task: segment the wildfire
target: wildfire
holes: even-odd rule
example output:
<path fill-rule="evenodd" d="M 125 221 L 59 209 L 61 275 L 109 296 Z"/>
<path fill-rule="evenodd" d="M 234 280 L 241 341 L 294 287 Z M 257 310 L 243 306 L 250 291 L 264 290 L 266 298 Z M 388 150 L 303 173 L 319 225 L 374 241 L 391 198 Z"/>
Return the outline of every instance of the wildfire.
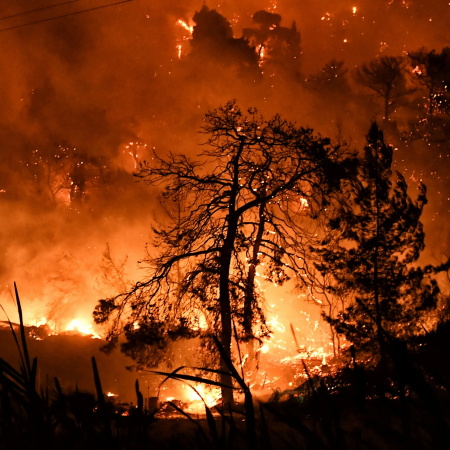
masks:
<path fill-rule="evenodd" d="M 172 417 L 173 414 L 178 417 L 176 412 L 167 403 L 172 402 L 184 411 L 190 414 L 201 415 L 205 415 L 205 404 L 210 410 L 211 408 L 214 415 L 219 414 L 212 408 L 221 402 L 221 392 L 220 388 L 213 387 L 198 383 L 193 384 L 182 384 L 182 393 L 177 388 L 177 393 L 174 397 L 174 392 L 166 393 L 167 396 L 162 397 L 162 403 L 163 405 L 156 417 Z M 165 390 L 166 386 L 161 389 Z"/>
<path fill-rule="evenodd" d="M 285 326 L 281 323 L 278 320 L 278 316 L 275 316 L 267 320 L 267 324 L 271 326 L 274 329 L 280 332 L 284 333 L 286 330 Z"/>
<path fill-rule="evenodd" d="M 194 414 L 204 413 L 205 408 L 203 400 L 209 408 L 211 408 L 218 404 L 221 400 L 221 392 L 219 388 L 206 387 L 201 384 L 194 386 L 197 392 L 196 392 L 190 387 L 186 385 L 184 386 L 187 391 L 188 403 L 186 410 L 190 413 L 196 413 Z"/>
<path fill-rule="evenodd" d="M 68 334 L 73 335 L 77 334 L 90 337 L 94 339 L 101 339 L 102 337 L 94 331 L 92 324 L 85 320 L 78 318 L 71 320 L 65 327 L 61 327 L 57 321 L 49 319 L 45 317 L 42 317 L 33 319 L 31 325 L 29 322 L 25 326 L 30 328 L 29 333 L 30 337 L 36 340 L 42 340 L 49 336 L 56 336 L 60 334 Z"/>
<path fill-rule="evenodd" d="M 47 318 L 43 317 L 42 318 L 36 321 L 36 325 L 37 327 L 45 325 L 49 325 Z"/>
<path fill-rule="evenodd" d="M 260 351 L 263 353 L 267 353 L 269 350 L 269 346 L 266 344 L 265 344 L 261 347 Z"/>
<path fill-rule="evenodd" d="M 148 146 L 145 144 L 143 144 L 139 142 L 130 142 L 128 143 L 130 144 L 125 146 L 125 151 L 128 151 L 128 154 L 132 157 L 134 165 L 134 167 L 136 170 L 139 164 L 138 155 L 139 157 L 138 152 L 141 148 L 141 146 L 144 150 Z"/>
<path fill-rule="evenodd" d="M 100 339 L 101 337 L 95 333 L 93 329 L 92 324 L 89 324 L 83 320 L 79 319 L 73 319 L 69 324 L 66 329 L 66 331 L 74 331 L 80 334 L 91 336 L 94 338 L 96 338 Z"/>
<path fill-rule="evenodd" d="M 185 31 L 186 31 L 190 34 L 187 36 L 185 35 L 180 38 L 177 39 L 178 42 L 183 41 L 190 39 L 193 33 L 194 29 L 193 25 L 188 25 L 186 22 L 181 19 L 180 19 L 175 23 Z M 178 59 L 181 59 L 182 53 L 182 44 L 178 43 L 176 47 Z"/>
<path fill-rule="evenodd" d="M 208 321 L 206 316 L 205 314 L 201 314 L 199 317 L 199 325 L 198 325 L 201 330 L 207 330 L 209 327 Z"/>
<path fill-rule="evenodd" d="M 180 19 L 179 19 L 177 23 L 183 28 L 191 34 L 193 33 L 194 28 L 193 26 L 189 26 L 187 23 Z"/>
<path fill-rule="evenodd" d="M 265 48 L 264 44 L 261 44 L 261 45 L 257 47 L 257 51 L 259 55 L 259 61 L 258 63 L 261 68 L 264 61 L 265 53 Z"/>
<path fill-rule="evenodd" d="M 306 198 L 301 198 L 300 201 L 300 209 L 303 210 L 308 208 L 309 206 L 309 204 Z"/>

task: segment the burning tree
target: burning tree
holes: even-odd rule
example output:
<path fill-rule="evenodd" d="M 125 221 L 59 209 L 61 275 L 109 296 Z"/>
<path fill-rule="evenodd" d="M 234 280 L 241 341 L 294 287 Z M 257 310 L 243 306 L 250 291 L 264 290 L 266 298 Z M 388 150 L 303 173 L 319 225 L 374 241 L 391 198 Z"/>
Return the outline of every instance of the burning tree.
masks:
<path fill-rule="evenodd" d="M 247 39 L 256 47 L 260 60 L 260 64 L 265 60 L 275 62 L 282 65 L 291 65 L 299 62 L 301 51 L 300 47 L 301 37 L 294 20 L 291 27 L 280 26 L 282 18 L 279 14 L 271 13 L 261 9 L 252 15 L 253 23 L 258 26 L 254 28 L 243 28 L 243 37 Z"/>
<path fill-rule="evenodd" d="M 59 145 L 41 150 L 35 149 L 31 154 L 31 158 L 21 162 L 29 171 L 33 181 L 35 193 L 39 196 L 45 197 L 50 201 L 53 206 L 63 203 L 71 204 L 77 206 L 81 206 L 88 196 L 87 192 L 93 190 L 102 180 L 105 166 L 105 162 L 102 158 L 87 157 L 86 153 L 78 151 L 68 145 Z"/>
<path fill-rule="evenodd" d="M 233 101 L 224 106 L 207 114 L 203 131 L 208 137 L 205 150 L 199 155 L 202 161 L 194 161 L 182 154 L 170 154 L 164 158 L 155 155 L 151 163 L 143 163 L 136 175 L 151 185 L 161 185 L 164 189 L 163 197 L 175 199 L 182 197 L 185 208 L 173 224 L 155 229 L 155 245 L 159 252 L 158 257 L 148 254 L 149 276 L 116 297 L 100 300 L 94 312 L 96 323 L 111 322 L 108 338 L 112 347 L 117 343 L 119 335 L 124 331 L 127 342 L 121 348 L 130 351 L 135 346 L 149 345 L 162 350 L 173 340 L 196 336 L 203 332 L 218 334 L 227 354 L 231 355 L 232 330 L 235 323 L 236 338 L 248 341 L 269 334 L 261 303 L 262 295 L 256 287 L 256 266 L 263 266 L 264 278 L 280 285 L 292 275 L 301 283 L 304 260 L 299 257 L 316 234 L 313 223 L 324 206 L 329 205 L 340 184 L 340 180 L 345 173 L 349 157 L 341 147 L 331 145 L 329 140 L 313 135 L 312 130 L 297 127 L 278 116 L 266 121 L 251 108 L 246 117 Z M 231 387 L 232 381 L 225 363 L 220 361 L 221 383 Z M 232 402 L 232 390 L 223 389 L 223 398 L 226 403 Z M 182 264 L 182 278 L 173 275 Z"/>
<path fill-rule="evenodd" d="M 428 52 L 424 49 L 416 52 L 409 53 L 410 62 L 412 70 L 412 79 L 414 83 L 422 87 L 426 92 L 428 115 L 432 117 L 441 114 L 449 115 L 449 98 L 450 68 L 450 48 L 445 47 L 440 54 L 434 51 Z"/>
<path fill-rule="evenodd" d="M 204 4 L 201 10 L 195 13 L 193 20 L 196 24 L 193 28 L 192 38 L 190 42 L 192 50 L 191 57 L 199 58 L 204 66 L 208 64 L 211 57 L 215 68 L 218 66 L 222 67 L 234 66 L 238 68 L 241 75 L 249 74 L 253 77 L 259 77 L 258 57 L 254 49 L 245 38 L 234 38 L 231 23 L 223 16 L 215 10 L 211 10 Z M 208 54 L 208 58 L 204 57 Z"/>
<path fill-rule="evenodd" d="M 449 91 L 450 79 L 450 48 L 446 47 L 439 54 L 434 51 L 429 52 L 424 49 L 409 53 L 412 82 L 417 85 L 420 96 L 417 100 L 417 117 L 409 122 L 409 126 L 403 135 L 406 142 L 422 140 L 437 151 L 435 158 L 439 165 L 442 165 L 441 151 L 449 149 L 450 134 L 449 130 L 450 108 L 450 95 Z"/>
<path fill-rule="evenodd" d="M 37 150 L 33 150 L 30 159 L 22 162 L 30 172 L 34 183 L 35 191 L 38 196 L 45 196 L 51 201 L 53 205 L 64 202 L 69 202 L 70 198 L 69 194 L 71 187 L 71 180 L 70 176 L 72 161 L 72 150 L 66 146 L 59 145 L 57 148 L 52 148 L 50 151 L 44 152 Z"/>
<path fill-rule="evenodd" d="M 328 227 L 333 231 L 316 251 L 322 259 L 316 266 L 322 275 L 331 279 L 326 289 L 329 294 L 345 299 L 346 305 L 337 316 L 325 314 L 327 320 L 341 333 L 360 348 L 383 355 L 386 342 L 391 338 L 405 339 L 422 331 L 429 311 L 435 307 L 439 294 L 439 288 L 435 280 L 428 276 L 436 271 L 429 267 L 424 270 L 416 265 L 424 245 L 424 233 L 420 219 L 424 206 L 427 202 L 425 186 L 420 183 L 416 202 L 409 197 L 404 177 L 398 171 L 395 183 L 391 182 L 392 147 L 384 142 L 382 133 L 374 122 L 369 132 L 364 155 L 360 162 L 358 174 L 347 186 L 346 195 L 348 200 L 337 216 L 328 222 Z"/>

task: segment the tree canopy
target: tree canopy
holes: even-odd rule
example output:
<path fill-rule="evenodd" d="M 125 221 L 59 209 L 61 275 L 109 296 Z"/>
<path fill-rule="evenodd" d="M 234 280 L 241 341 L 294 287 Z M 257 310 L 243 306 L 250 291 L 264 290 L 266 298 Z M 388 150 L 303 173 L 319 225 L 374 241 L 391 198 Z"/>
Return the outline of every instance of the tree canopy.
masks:
<path fill-rule="evenodd" d="M 203 332 L 218 334 L 225 349 L 230 355 L 233 323 L 246 339 L 263 336 L 269 332 L 264 320 L 262 297 L 255 284 L 255 267 L 261 263 L 266 280 L 281 284 L 293 274 L 300 283 L 304 261 L 298 256 L 315 235 L 312 223 L 323 209 L 330 205 L 350 167 L 353 159 L 344 148 L 332 145 L 329 140 L 314 135 L 312 130 L 298 127 L 277 115 L 266 121 L 252 108 L 244 115 L 234 101 L 208 113 L 202 130 L 208 137 L 198 160 L 193 160 L 182 154 L 171 153 L 164 157 L 155 154 L 151 162 L 143 163 L 136 175 L 150 185 L 159 185 L 163 190 L 163 198 L 183 198 L 184 210 L 173 224 L 154 229 L 157 255 L 147 255 L 148 276 L 114 298 L 100 300 L 94 313 L 97 323 L 110 321 L 109 339 L 113 345 L 123 331 L 129 344 L 139 335 L 138 341 L 163 347 L 171 340 L 198 335 Z M 231 386 L 231 377 L 222 374 L 221 383 Z M 174 281 L 174 274 L 181 269 L 183 276 L 179 282 Z M 222 361 L 221 370 L 227 371 Z"/>
<path fill-rule="evenodd" d="M 425 186 L 419 183 L 417 200 L 411 200 L 404 177 L 397 171 L 395 182 L 391 181 L 392 148 L 383 140 L 383 134 L 374 122 L 369 132 L 363 156 L 359 165 L 358 175 L 348 184 L 345 194 L 347 201 L 336 217 L 329 221 L 330 235 L 315 251 L 321 256 L 321 262 L 316 265 L 322 275 L 329 275 L 332 280 L 328 282 L 327 293 L 344 298 L 345 306 L 337 315 L 326 314 L 327 320 L 357 346 L 378 354 L 384 343 L 391 338 L 405 339 L 423 331 L 427 311 L 436 307 L 440 290 L 435 280 L 428 276 L 435 270 L 430 267 L 423 269 L 416 264 L 424 247 L 424 232 L 420 220 L 424 205 L 427 203 Z"/>
<path fill-rule="evenodd" d="M 383 101 L 384 120 L 389 120 L 389 115 L 399 106 L 401 106 L 404 99 L 411 91 L 407 86 L 407 81 L 405 75 L 405 69 L 407 65 L 407 61 L 402 57 L 392 57 L 384 56 L 362 64 L 362 66 L 355 71 L 355 78 L 357 82 L 371 90 Z"/>
<path fill-rule="evenodd" d="M 409 52 L 410 63 L 412 70 L 412 79 L 414 83 L 422 87 L 427 92 L 427 112 L 431 119 L 435 116 L 443 115 L 448 117 L 449 111 L 449 91 L 448 86 L 450 82 L 450 48 L 446 47 L 439 54 L 434 51 L 428 52 L 424 49 L 414 52 Z"/>

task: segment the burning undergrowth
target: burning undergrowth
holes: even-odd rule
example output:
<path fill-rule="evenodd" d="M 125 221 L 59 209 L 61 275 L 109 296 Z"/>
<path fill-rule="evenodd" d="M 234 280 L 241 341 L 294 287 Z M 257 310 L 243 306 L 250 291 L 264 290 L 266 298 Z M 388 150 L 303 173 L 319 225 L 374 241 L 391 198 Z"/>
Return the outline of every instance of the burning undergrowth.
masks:
<path fill-rule="evenodd" d="M 31 353 L 22 319 L 21 304 L 16 292 L 20 321 L 17 327 L 9 322 L 11 336 L 15 341 L 22 365 L 20 373 L 2 358 L 0 360 L 1 424 L 2 444 L 8 445 L 12 442 L 28 445 L 34 440 L 49 448 L 76 448 L 79 444 L 86 448 L 137 448 L 151 444 L 163 447 L 182 437 L 182 448 L 233 448 L 254 449 L 291 448 L 295 441 L 302 448 L 325 449 L 340 448 L 347 449 L 359 448 L 369 435 L 377 448 L 407 448 L 413 441 L 439 449 L 446 440 L 448 429 L 442 410 L 444 398 L 442 391 L 447 376 L 431 383 L 436 374 L 422 373 L 424 361 L 416 351 L 405 353 L 406 347 L 388 344 L 389 366 L 367 370 L 356 357 L 355 349 L 351 347 L 345 363 L 337 376 L 317 377 L 303 364 L 307 379 L 294 388 L 283 392 L 275 391 L 269 402 L 259 403 L 259 413 L 255 411 L 253 404 L 254 399 L 247 385 L 229 358 L 227 364 L 243 396 L 243 404 L 227 412 L 205 386 L 213 384 L 212 380 L 205 380 L 196 389 L 188 388 L 196 394 L 188 403 L 171 398 L 158 402 L 158 398 L 146 396 L 139 381 L 134 382 L 135 404 L 120 402 L 117 395 L 104 389 L 104 370 L 98 366 L 96 358 L 91 358 L 95 391 L 94 395 L 83 392 L 77 387 L 73 392 L 62 389 L 58 378 L 54 378 L 54 388 L 37 389 L 40 383 L 37 359 L 31 360 Z M 184 374 L 178 369 L 164 376 L 178 382 L 201 381 L 201 377 Z M 199 419 L 195 396 L 200 397 L 206 415 L 204 420 Z M 161 418 L 172 418 L 179 433 L 168 427 Z M 433 339 L 422 339 L 417 345 L 432 344 Z M 448 327 L 440 328 L 442 342 L 442 331 L 448 340 Z M 227 358 L 219 341 L 215 340 L 221 354 Z M 184 427 L 176 418 L 186 418 Z M 385 437 L 386 425 L 389 429 L 389 441 Z M 18 441 L 18 430 L 23 434 Z M 369 421 L 362 427 L 362 420 Z M 355 412 L 360 419 L 355 421 Z"/>
<path fill-rule="evenodd" d="M 110 374 L 105 379 L 105 387 L 119 403 L 129 403 L 134 397 L 131 386 L 136 375 L 147 388 L 145 400 L 157 396 L 160 404 L 175 400 L 181 402 L 180 407 L 190 413 L 204 414 L 203 399 L 210 408 L 220 403 L 221 395 L 219 388 L 206 387 L 198 383 L 193 384 L 195 391 L 189 385 L 170 382 L 158 387 L 158 381 L 149 375 L 148 370 L 136 370 L 134 361 L 116 352 L 107 356 L 99 349 L 107 343 L 102 336 L 93 331 L 92 323 L 74 319 L 68 323 L 66 329 L 56 330 L 55 324 L 42 318 L 34 325 L 25 327 L 31 351 L 38 356 L 41 366 L 41 371 L 51 377 L 56 376 L 63 381 L 66 388 L 76 384 L 83 390 L 89 389 L 91 383 L 83 367 L 89 364 L 89 355 L 95 355 L 99 364 Z M 262 347 L 257 366 L 250 371 L 246 365 L 246 355 L 242 355 L 244 376 L 256 398 L 268 399 L 277 391 L 283 391 L 291 389 L 307 379 L 306 366 L 309 373 L 314 376 L 323 376 L 335 373 L 342 364 L 341 358 L 334 358 L 331 349 L 326 353 L 322 347 L 302 346 L 296 351 L 291 332 L 288 325 L 288 336 L 278 334 L 279 339 L 268 340 Z M 198 350 L 199 341 L 195 340 L 176 346 L 171 350 L 179 356 L 173 360 L 170 367 L 188 362 L 196 364 L 196 357 L 186 358 L 187 355 Z M 1 346 L 12 350 L 1 354 L 8 361 L 16 361 L 8 322 L 1 322 L 0 327 Z M 178 417 L 172 408 L 164 407 L 161 417 L 167 416 L 164 410 L 168 408 L 170 415 Z M 200 372 L 186 369 L 182 373 L 194 375 Z M 19 331 L 19 325 L 13 324 L 14 330 Z"/>

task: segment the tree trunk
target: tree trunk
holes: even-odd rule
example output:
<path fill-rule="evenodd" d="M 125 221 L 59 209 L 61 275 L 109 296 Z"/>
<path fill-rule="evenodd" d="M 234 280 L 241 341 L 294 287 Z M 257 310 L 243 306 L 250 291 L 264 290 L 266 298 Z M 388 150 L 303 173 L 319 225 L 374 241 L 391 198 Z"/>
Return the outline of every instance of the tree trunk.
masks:
<path fill-rule="evenodd" d="M 379 181 L 378 172 L 379 174 L 378 163 L 379 158 L 378 149 L 378 142 L 375 149 L 376 153 L 376 167 L 375 172 L 376 176 L 375 183 L 376 221 L 375 249 L 374 258 L 374 296 L 376 312 L 376 317 L 377 335 L 381 360 L 381 366 L 383 370 L 386 368 L 386 357 L 382 324 L 382 317 L 379 299 L 379 269 L 378 265 L 379 251 L 380 223 L 380 210 L 379 187 Z"/>
<path fill-rule="evenodd" d="M 253 253 L 249 269 L 246 289 L 246 293 L 244 301 L 244 318 L 243 322 L 245 338 L 247 345 L 247 352 L 248 356 L 246 365 L 249 371 L 253 371 L 255 366 L 254 337 L 252 328 L 254 316 L 253 311 L 255 287 L 256 268 L 259 263 L 258 255 L 263 237 L 265 221 L 264 217 L 265 203 L 261 203 L 259 210 L 259 220 L 258 229 L 253 248 Z M 263 197 L 265 194 L 265 189 L 262 195 Z"/>
<path fill-rule="evenodd" d="M 390 96 L 386 95 L 385 99 L 385 103 L 384 120 L 387 122 L 389 119 L 389 97 Z"/>
<path fill-rule="evenodd" d="M 434 113 L 433 93 L 434 91 L 434 83 L 431 81 L 429 89 L 429 115 L 432 117 Z"/>
<path fill-rule="evenodd" d="M 221 268 L 219 285 L 220 287 L 220 300 L 221 322 L 222 326 L 221 335 L 221 343 L 224 348 L 227 355 L 231 358 L 231 340 L 232 336 L 231 313 L 229 290 L 229 271 L 231 260 L 231 251 L 228 255 L 222 252 L 221 259 Z M 221 383 L 227 386 L 232 386 L 232 378 L 228 367 L 225 361 L 221 357 L 220 364 L 220 370 L 227 373 L 225 374 L 221 374 Z M 233 406 L 233 393 L 231 388 L 226 388 L 222 387 L 222 399 L 224 407 Z"/>
<path fill-rule="evenodd" d="M 336 343 L 335 332 L 332 324 L 330 323 L 329 325 L 332 342 L 333 352 L 333 356 L 336 357 Z M 329 317 L 332 317 L 333 313 L 332 307 L 330 302 L 329 309 Z"/>
<path fill-rule="evenodd" d="M 219 296 L 222 330 L 221 331 L 221 343 L 224 348 L 227 355 L 231 358 L 232 323 L 229 287 L 229 278 L 232 255 L 237 228 L 237 220 L 232 220 L 235 218 L 230 218 L 228 225 L 228 234 L 221 252 L 220 259 L 220 274 L 219 287 L 220 291 Z M 231 387 L 229 388 L 222 388 L 222 399 L 224 407 L 233 406 L 234 402 L 233 398 L 232 379 L 229 369 L 225 361 L 221 357 L 220 366 L 221 371 L 226 372 L 226 374 L 221 374 L 221 383 Z"/>
<path fill-rule="evenodd" d="M 220 253 L 220 263 L 219 298 L 222 330 L 221 341 L 227 355 L 231 359 L 232 322 L 229 286 L 229 280 L 231 265 L 232 253 L 234 248 L 238 225 L 238 217 L 236 214 L 236 200 L 239 189 L 239 159 L 244 149 L 245 139 L 246 138 L 242 137 L 238 150 L 231 161 L 233 166 L 233 184 L 231 190 L 228 211 L 227 236 L 225 237 L 223 246 Z M 223 407 L 227 408 L 234 406 L 233 392 L 232 387 L 232 378 L 228 367 L 225 361 L 221 358 L 220 365 L 221 371 L 225 372 L 221 377 L 221 383 L 229 387 L 221 387 Z"/>

